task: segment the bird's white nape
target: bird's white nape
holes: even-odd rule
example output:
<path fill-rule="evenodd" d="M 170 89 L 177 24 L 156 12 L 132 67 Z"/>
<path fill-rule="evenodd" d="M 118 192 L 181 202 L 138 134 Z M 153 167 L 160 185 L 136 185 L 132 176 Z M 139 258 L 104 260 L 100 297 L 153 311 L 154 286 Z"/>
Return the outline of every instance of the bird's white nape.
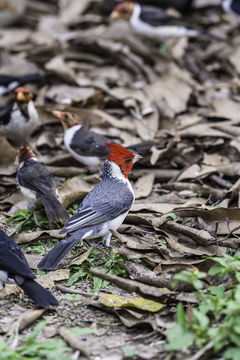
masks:
<path fill-rule="evenodd" d="M 237 15 L 232 11 L 231 7 L 232 1 L 232 0 L 223 0 L 222 3 L 222 8 L 228 13 Z"/>
<path fill-rule="evenodd" d="M 101 162 L 101 160 L 96 156 L 86 156 L 78 154 L 77 152 L 72 149 L 71 144 L 74 136 L 76 132 L 80 130 L 82 127 L 82 125 L 78 124 L 80 125 L 75 125 L 67 129 L 66 130 L 64 136 L 64 142 L 65 146 L 72 156 L 78 161 L 85 165 L 95 167 L 100 166 Z"/>
<path fill-rule="evenodd" d="M 76 132 L 77 131 L 81 129 L 82 125 L 78 124 L 80 125 L 75 125 L 71 127 L 66 129 L 64 136 L 64 141 L 66 148 L 70 151 L 69 147 L 72 141 L 73 137 Z"/>

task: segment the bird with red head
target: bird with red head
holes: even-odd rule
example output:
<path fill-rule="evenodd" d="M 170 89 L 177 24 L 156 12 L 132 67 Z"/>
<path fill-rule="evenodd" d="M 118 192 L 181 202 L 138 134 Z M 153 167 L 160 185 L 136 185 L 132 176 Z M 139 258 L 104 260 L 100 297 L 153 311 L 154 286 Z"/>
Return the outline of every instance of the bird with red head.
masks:
<path fill-rule="evenodd" d="M 102 170 L 102 180 L 84 199 L 75 213 L 64 226 L 60 233 L 67 234 L 65 238 L 59 241 L 41 261 L 37 267 L 42 270 L 50 270 L 55 269 L 61 260 L 80 240 L 102 237 L 106 246 L 109 247 L 112 234 L 110 230 L 116 230 L 122 224 L 130 209 L 134 201 L 134 195 L 132 187 L 128 179 L 128 175 L 134 163 L 142 157 L 117 144 L 110 143 L 106 143 L 109 152 L 107 159 L 104 163 Z"/>

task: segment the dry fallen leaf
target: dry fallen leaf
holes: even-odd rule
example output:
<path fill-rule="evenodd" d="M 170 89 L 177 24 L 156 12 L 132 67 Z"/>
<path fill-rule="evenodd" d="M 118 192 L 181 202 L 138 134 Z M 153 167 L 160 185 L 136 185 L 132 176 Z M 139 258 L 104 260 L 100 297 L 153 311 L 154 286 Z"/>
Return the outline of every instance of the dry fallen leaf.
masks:
<path fill-rule="evenodd" d="M 157 312 L 161 310 L 164 306 L 163 304 L 150 300 L 139 297 L 123 299 L 123 298 L 116 295 L 108 294 L 102 294 L 101 296 L 100 294 L 98 301 L 106 306 L 111 307 L 121 308 L 128 307 L 132 308 L 131 307 L 146 311 L 153 312 Z"/>
<path fill-rule="evenodd" d="M 238 250 L 240 190 L 239 183 L 240 168 L 239 73 L 239 52 L 238 20 L 224 14 L 217 0 L 194 0 L 190 15 L 186 17 L 189 26 L 225 37 L 227 42 L 201 36 L 194 39 L 183 38 L 169 39 L 157 44 L 134 32 L 127 20 L 109 21 L 109 14 L 113 8 L 112 2 L 89 0 L 26 1 L 26 11 L 14 28 L 10 26 L 0 30 L 1 64 L 0 82 L 5 81 L 5 76 L 25 76 L 29 74 L 43 74 L 38 81 L 24 81 L 22 85 L 31 88 L 41 122 L 29 142 L 38 158 L 54 176 L 64 205 L 69 207 L 74 202 L 79 203 L 92 188 L 88 181 L 94 184 L 99 181 L 99 169 L 91 169 L 76 162 L 66 150 L 63 139 L 64 129 L 52 114 L 52 110 L 73 111 L 91 129 L 126 145 L 139 144 L 143 160 L 135 165 L 129 176 L 136 194 L 136 199 L 130 212 L 118 231 L 113 231 L 112 252 L 88 249 L 78 257 L 66 258 L 66 265 L 72 260 L 71 275 L 77 277 L 86 261 L 97 265 L 97 269 L 91 269 L 92 277 L 81 278 L 68 288 L 57 282 L 65 282 L 69 277 L 68 270 L 50 272 L 37 278 L 46 286 L 55 287 L 63 293 L 59 307 L 45 315 L 51 325 L 49 329 L 40 333 L 38 337 L 55 337 L 59 333 L 72 349 L 68 355 L 73 358 L 82 356 L 107 360 L 121 360 L 132 355 L 146 360 L 165 358 L 170 354 L 158 344 L 165 341 L 166 329 L 174 325 L 176 308 L 179 301 L 186 305 L 188 318 L 191 318 L 192 304 L 199 304 L 191 285 L 180 282 L 173 291 L 172 282 L 175 274 L 182 270 L 197 271 L 209 271 L 210 261 L 205 255 L 235 254 Z M 1 227 L 9 233 L 22 232 L 13 236 L 17 243 L 27 243 L 23 250 L 32 268 L 36 269 L 41 256 L 35 253 L 35 245 L 45 247 L 45 241 L 62 238 L 57 230 L 37 231 L 40 221 L 32 218 L 26 223 L 18 216 L 7 223 L 8 217 L 17 213 L 18 209 L 28 209 L 30 203 L 22 202 L 16 187 L 17 151 L 0 138 L 0 193 Z M 16 287 L 6 285 L 5 294 L 8 290 L 13 295 L 0 299 L 0 320 L 1 340 L 8 341 L 8 330 L 13 329 L 25 311 L 24 306 L 31 306 L 26 296 L 18 305 L 11 305 Z M 108 304 L 117 299 L 119 305 L 126 299 L 132 302 L 137 293 L 141 300 L 139 305 L 144 309 L 105 306 L 96 299 L 102 295 Z M 89 323 L 90 333 L 79 336 L 66 326 L 66 319 L 80 330 Z M 145 310 L 149 302 L 165 303 L 159 315 Z M 15 92 L 9 88 L 0 99 L 1 106 L 12 103 Z M 112 282 L 106 295 L 104 288 L 95 294 L 91 291 L 102 282 L 96 278 Z M 110 276 L 116 265 L 125 270 L 124 276 Z M 31 332 L 39 315 L 30 315 L 30 329 L 26 331 L 26 336 Z M 184 358 L 185 353 L 176 352 L 177 358 Z M 169 14 L 181 15 L 171 8 Z M 215 284 L 210 279 L 205 288 Z M 185 1 L 176 2 L 178 7 Z"/>
<path fill-rule="evenodd" d="M 5 138 L 1 137 L 0 138 L 0 166 L 4 165 L 13 164 L 17 155 L 17 150 L 15 149 L 9 144 Z"/>
<path fill-rule="evenodd" d="M 79 202 L 92 188 L 85 180 L 78 176 L 76 176 L 72 178 L 67 180 L 58 190 L 58 198 L 65 208 L 66 207 L 70 206 L 71 204 L 75 202 Z"/>
<path fill-rule="evenodd" d="M 62 235 L 59 235 L 59 230 L 46 230 L 42 231 L 39 231 L 26 233 L 16 234 L 12 236 L 12 237 L 17 244 L 25 243 L 30 242 L 39 238 L 39 237 L 46 238 L 50 237 L 57 238 L 62 238 Z"/>
<path fill-rule="evenodd" d="M 138 179 L 138 180 L 135 184 L 134 189 L 135 197 L 136 199 L 141 198 L 145 198 L 149 196 L 151 194 L 154 182 L 155 177 L 153 173 L 149 173 L 149 174 L 142 177 Z"/>
<path fill-rule="evenodd" d="M 55 282 L 63 280 L 68 280 L 69 278 L 70 273 L 69 269 L 58 269 L 60 270 L 51 271 L 44 275 L 38 276 L 37 277 L 37 282 L 45 288 L 49 288 L 50 289 L 54 287 L 55 286 Z"/>
<path fill-rule="evenodd" d="M 166 104 L 171 112 L 172 116 L 179 113 L 184 111 L 186 108 L 188 100 L 192 91 L 191 87 L 185 82 L 181 78 L 181 80 L 170 74 L 166 74 L 161 77 L 155 82 L 148 86 L 146 90 L 150 98 L 157 103 L 160 99 L 164 99 L 166 102 Z"/>

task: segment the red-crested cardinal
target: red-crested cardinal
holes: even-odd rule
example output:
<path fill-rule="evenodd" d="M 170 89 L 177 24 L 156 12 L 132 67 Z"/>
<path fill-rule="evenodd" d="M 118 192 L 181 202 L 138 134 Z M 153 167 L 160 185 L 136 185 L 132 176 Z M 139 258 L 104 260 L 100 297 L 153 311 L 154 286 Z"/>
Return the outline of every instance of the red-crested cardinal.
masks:
<path fill-rule="evenodd" d="M 224 10 L 226 12 L 230 14 L 234 15 L 239 18 L 240 18 L 240 0 L 222 0 L 222 7 Z"/>
<path fill-rule="evenodd" d="M 5 283 L 15 283 L 22 288 L 25 293 L 38 305 L 43 308 L 49 307 L 50 305 L 57 306 L 58 302 L 54 296 L 50 292 L 44 288 L 33 279 L 37 278 L 30 268 L 24 255 L 21 250 L 11 237 L 6 234 L 0 229 L 0 249 L 1 247 L 0 256 L 0 290 L 3 290 L 5 286 Z"/>
<path fill-rule="evenodd" d="M 97 167 L 101 165 L 106 158 L 109 151 L 105 144 L 107 142 L 112 142 L 112 139 L 100 134 L 90 130 L 84 125 L 79 116 L 74 113 L 69 112 L 57 111 L 53 111 L 53 115 L 60 119 L 64 129 L 64 143 L 66 148 L 73 157 L 78 161 L 85 165 L 90 166 Z M 132 146 L 127 147 L 128 150 L 139 153 L 141 155 L 146 155 L 154 143 L 149 141 L 145 141 L 138 144 L 130 145 Z"/>
<path fill-rule="evenodd" d="M 61 219 L 68 220 L 69 216 L 65 209 L 56 197 L 56 190 L 53 177 L 49 172 L 44 165 L 43 165 L 36 159 L 35 155 L 32 151 L 28 146 L 22 146 L 19 150 L 19 165 L 17 173 L 17 181 L 22 192 L 27 198 L 34 200 L 40 200 L 44 206 L 46 214 L 50 222 L 56 222 Z"/>
<path fill-rule="evenodd" d="M 39 123 L 38 113 L 33 102 L 33 96 L 29 88 L 22 87 L 16 89 L 15 92 L 16 96 L 13 104 L 0 109 L 0 136 L 6 137 L 12 144 L 16 146 L 20 146 L 26 144 L 31 135 L 35 128 Z"/>
<path fill-rule="evenodd" d="M 190 29 L 182 25 L 181 26 L 182 19 L 174 16 L 169 15 L 165 12 L 157 7 L 147 6 L 142 6 L 135 2 L 129 1 L 125 1 L 117 6 L 110 16 L 110 20 L 115 20 L 120 18 L 129 20 L 131 26 L 133 31 L 145 37 L 150 38 L 154 40 L 159 41 L 172 37 L 181 37 L 185 36 L 190 37 L 196 37 L 203 36 L 216 39 L 216 40 L 225 41 L 227 40 L 212 34 L 208 33 L 199 31 L 194 29 Z M 173 24 L 177 22 L 177 25 Z"/>
<path fill-rule="evenodd" d="M 142 157 L 117 144 L 105 143 L 109 150 L 108 158 L 104 163 L 102 170 L 102 180 L 84 199 L 76 212 L 64 226 L 60 233 L 68 235 L 64 239 L 60 240 L 40 262 L 38 268 L 42 270 L 50 270 L 55 269 L 61 260 L 71 249 L 75 245 L 81 240 L 102 237 L 106 246 L 109 247 L 112 233 L 110 231 L 111 229 L 116 230 L 122 224 L 132 205 L 134 200 L 134 195 L 131 184 L 128 179 L 128 175 L 134 163 Z"/>

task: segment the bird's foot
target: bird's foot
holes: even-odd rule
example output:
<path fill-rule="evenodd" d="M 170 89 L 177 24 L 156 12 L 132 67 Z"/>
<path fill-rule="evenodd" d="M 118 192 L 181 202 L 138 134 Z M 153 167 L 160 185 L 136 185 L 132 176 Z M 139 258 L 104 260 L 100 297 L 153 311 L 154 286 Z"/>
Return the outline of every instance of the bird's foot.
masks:
<path fill-rule="evenodd" d="M 20 286 L 16 285 L 16 293 L 18 294 L 20 299 L 23 297 L 24 292 L 22 288 Z"/>

